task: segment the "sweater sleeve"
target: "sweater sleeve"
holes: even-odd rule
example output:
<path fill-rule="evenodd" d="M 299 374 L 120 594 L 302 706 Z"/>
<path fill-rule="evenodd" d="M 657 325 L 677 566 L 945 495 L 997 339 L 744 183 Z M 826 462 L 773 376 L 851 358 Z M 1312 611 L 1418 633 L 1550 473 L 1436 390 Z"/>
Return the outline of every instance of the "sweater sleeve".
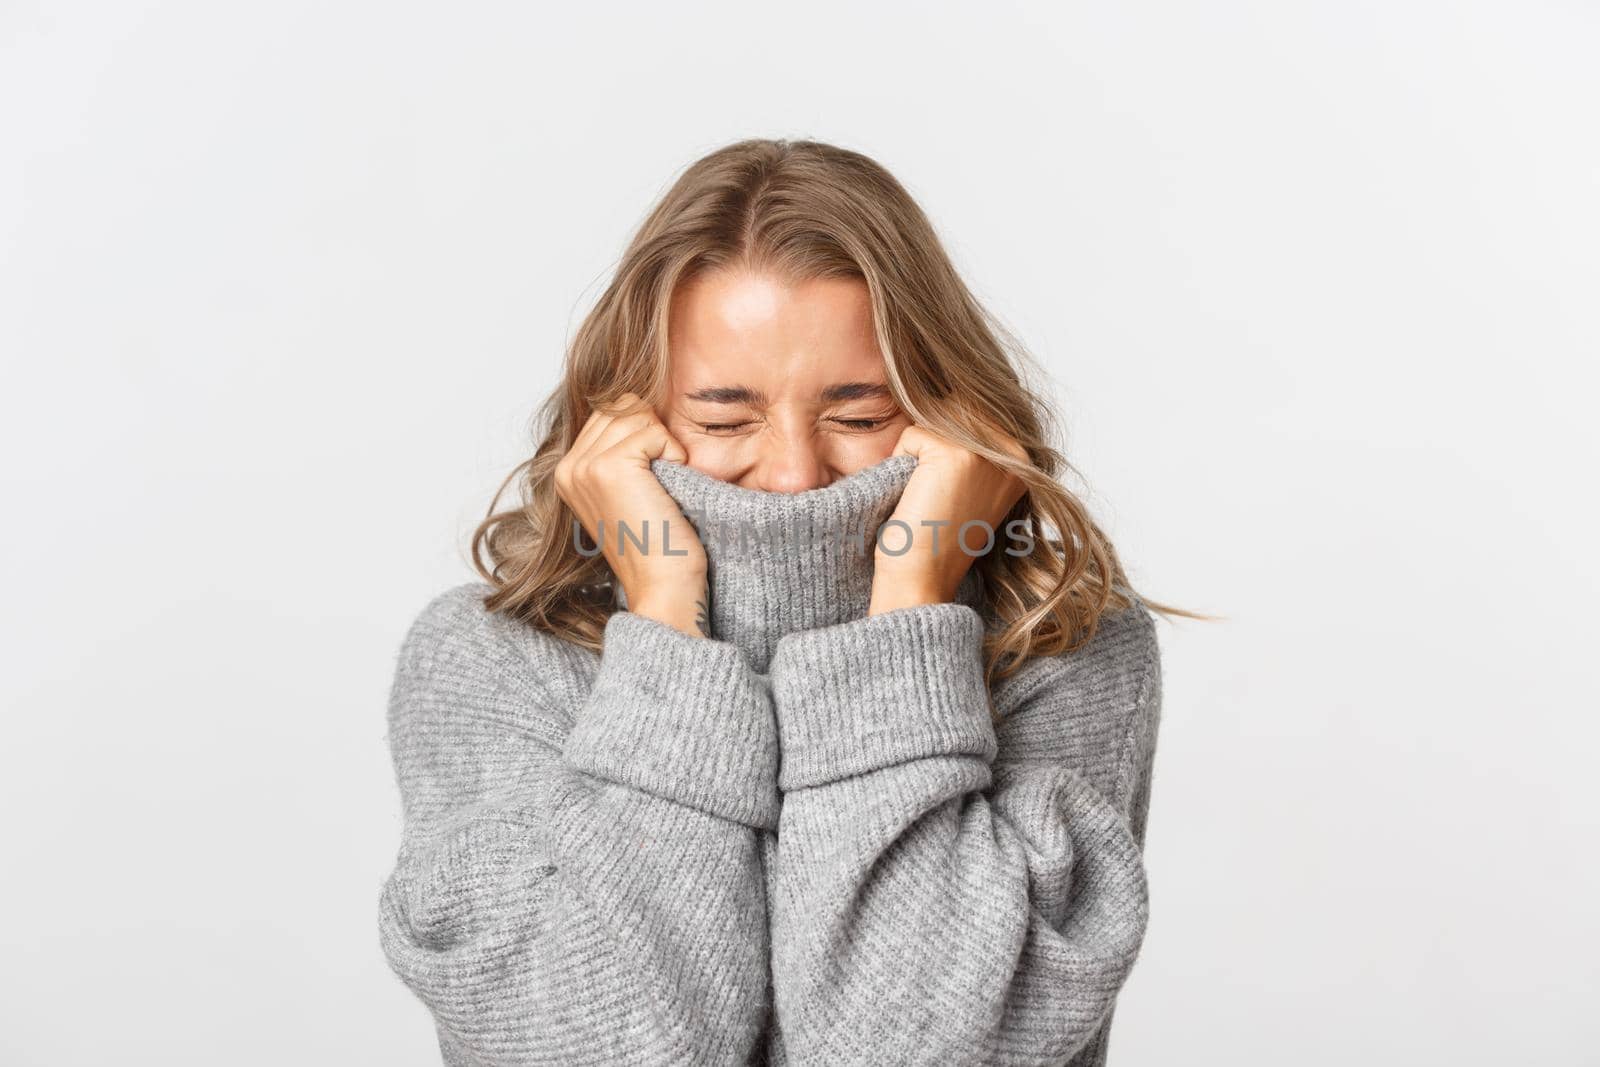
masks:
<path fill-rule="evenodd" d="M 480 596 L 464 587 L 434 600 L 403 641 L 389 706 L 389 740 L 405 819 L 398 854 L 380 894 L 380 941 L 391 968 L 431 1011 L 446 1063 L 483 1065 L 743 1065 L 754 1047 L 767 1013 L 768 937 L 758 833 L 777 824 L 776 731 L 766 682 L 730 643 L 691 637 L 655 620 L 621 610 L 608 619 L 598 666 L 586 651 L 484 611 Z M 588 655 L 592 685 L 576 665 Z"/>
<path fill-rule="evenodd" d="M 1098 1042 L 1144 939 L 1149 903 L 1141 847 L 1127 813 L 1140 791 L 1132 772 L 1147 765 L 1152 708 L 1136 706 L 1121 718 L 1112 781 L 1097 783 L 1025 740 L 1001 754 L 982 670 L 982 617 L 965 604 L 943 603 L 905 608 L 786 636 L 775 649 L 770 674 L 781 748 L 781 808 L 772 917 L 774 997 L 786 1055 L 792 1064 L 1061 1065 Z M 1071 689 L 1042 683 L 1008 710 L 1041 738 L 1040 723 L 1070 721 Z"/>

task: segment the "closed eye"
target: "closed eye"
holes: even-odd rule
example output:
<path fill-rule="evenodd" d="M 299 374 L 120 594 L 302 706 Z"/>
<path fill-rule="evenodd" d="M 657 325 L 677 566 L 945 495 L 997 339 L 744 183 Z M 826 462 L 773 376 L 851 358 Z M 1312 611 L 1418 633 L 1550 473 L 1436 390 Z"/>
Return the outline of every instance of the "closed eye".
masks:
<path fill-rule="evenodd" d="M 892 420 L 888 417 L 881 418 L 841 419 L 829 420 L 854 432 L 869 432 L 880 428 Z M 731 434 L 742 430 L 753 424 L 749 421 L 733 423 L 701 423 L 702 429 L 709 434 Z"/>

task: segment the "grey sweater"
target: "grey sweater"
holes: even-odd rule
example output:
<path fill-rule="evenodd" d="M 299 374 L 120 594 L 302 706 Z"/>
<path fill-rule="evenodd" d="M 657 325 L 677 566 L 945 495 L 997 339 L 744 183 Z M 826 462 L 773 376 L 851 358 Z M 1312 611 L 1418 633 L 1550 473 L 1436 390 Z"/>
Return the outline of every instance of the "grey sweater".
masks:
<path fill-rule="evenodd" d="M 989 692 L 982 676 L 983 581 L 971 570 L 953 603 L 916 606 L 869 617 L 872 530 L 890 513 L 917 461 L 900 455 L 809 493 L 775 495 L 734 486 L 679 464 L 657 459 L 651 469 L 707 539 L 714 639 L 695 638 L 619 605 L 606 624 L 602 655 L 482 609 L 483 583 L 453 587 L 426 604 L 402 643 L 389 705 L 388 732 L 405 826 L 379 902 L 381 944 L 392 969 L 429 1009 L 447 1065 L 769 1065 L 773 1067 L 1104 1064 L 1114 1002 L 1139 953 L 1149 911 L 1142 849 L 1161 696 L 1160 656 L 1151 615 L 1143 605 L 1103 618 L 1095 639 L 1074 654 L 1037 658 Z M 865 551 L 841 531 L 866 530 Z"/>

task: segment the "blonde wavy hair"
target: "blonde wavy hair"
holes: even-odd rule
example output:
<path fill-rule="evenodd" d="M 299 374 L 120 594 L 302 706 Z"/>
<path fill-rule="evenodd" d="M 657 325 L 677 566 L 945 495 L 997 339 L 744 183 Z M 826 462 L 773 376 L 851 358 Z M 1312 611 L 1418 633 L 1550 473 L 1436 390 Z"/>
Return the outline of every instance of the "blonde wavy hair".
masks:
<path fill-rule="evenodd" d="M 1017 556 L 994 551 L 976 558 L 994 621 L 984 646 L 989 680 L 1009 675 L 1029 657 L 1071 652 L 1092 638 L 1102 614 L 1129 606 L 1133 597 L 1161 614 L 1208 618 L 1143 597 L 1132 589 L 1110 541 L 1058 476 L 1074 469 L 1050 443 L 1057 416 L 1018 371 L 1032 359 L 965 287 L 923 211 L 887 169 L 861 153 L 811 140 L 748 139 L 727 145 L 690 164 L 648 215 L 621 258 L 613 279 L 570 342 L 560 383 L 534 415 L 536 451 L 504 480 L 472 538 L 472 564 L 493 588 L 484 605 L 599 652 L 605 622 L 613 610 L 605 558 L 580 556 L 569 537 L 575 517 L 557 493 L 552 473 L 591 413 L 630 391 L 657 404 L 668 389 L 668 305 L 677 286 L 703 271 L 743 267 L 785 279 L 852 278 L 866 282 L 890 391 L 912 421 L 1013 472 L 1028 488 L 1005 520 L 1024 519 L 1035 540 L 1035 551 Z M 1022 463 L 988 443 L 1001 433 L 1024 445 L 1029 462 Z M 515 506 L 495 510 L 512 484 L 520 489 Z"/>

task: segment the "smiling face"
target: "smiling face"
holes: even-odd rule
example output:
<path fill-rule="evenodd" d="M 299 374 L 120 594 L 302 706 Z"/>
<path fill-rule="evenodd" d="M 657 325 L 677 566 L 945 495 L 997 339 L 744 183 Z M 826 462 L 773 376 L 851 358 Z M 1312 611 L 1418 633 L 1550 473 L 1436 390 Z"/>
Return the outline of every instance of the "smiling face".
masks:
<path fill-rule="evenodd" d="M 689 453 L 687 465 L 719 479 L 747 488 L 789 493 L 818 488 L 889 457 L 902 430 L 911 423 L 888 391 L 884 361 L 875 337 L 867 286 L 859 279 L 811 279 L 792 284 L 743 270 L 706 272 L 677 287 L 669 314 L 670 385 L 668 395 L 657 413 Z"/>

